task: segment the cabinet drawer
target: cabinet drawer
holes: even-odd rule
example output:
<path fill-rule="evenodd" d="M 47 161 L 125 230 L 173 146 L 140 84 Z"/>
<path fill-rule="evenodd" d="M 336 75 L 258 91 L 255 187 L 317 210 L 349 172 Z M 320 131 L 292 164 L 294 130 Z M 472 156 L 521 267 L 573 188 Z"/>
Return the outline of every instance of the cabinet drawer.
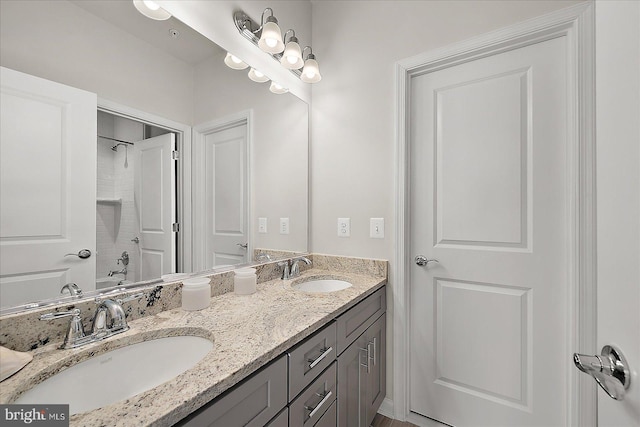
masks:
<path fill-rule="evenodd" d="M 336 363 L 334 362 L 306 389 L 290 404 L 289 426 L 314 426 L 335 400 L 336 396 Z"/>
<path fill-rule="evenodd" d="M 288 407 L 287 407 L 275 418 L 266 426 L 269 427 L 288 427 L 288 418 L 289 416 Z"/>
<path fill-rule="evenodd" d="M 336 427 L 337 419 L 337 401 L 334 401 L 330 407 L 321 418 L 313 427 Z"/>
<path fill-rule="evenodd" d="M 377 319 L 380 315 L 386 311 L 386 287 L 383 287 L 359 303 L 354 307 L 342 315 L 337 320 L 337 353 L 340 354 Z"/>
<path fill-rule="evenodd" d="M 313 381 L 315 377 L 331 364 L 336 357 L 336 325 L 334 321 L 331 324 L 310 337 L 288 352 L 289 368 L 289 401 L 293 400 L 305 387 Z"/>
<path fill-rule="evenodd" d="M 209 403 L 186 419 L 179 425 L 193 427 L 221 427 L 244 426 L 263 426 L 283 409 L 287 404 L 287 364 L 286 357 L 282 356 L 227 393 Z"/>

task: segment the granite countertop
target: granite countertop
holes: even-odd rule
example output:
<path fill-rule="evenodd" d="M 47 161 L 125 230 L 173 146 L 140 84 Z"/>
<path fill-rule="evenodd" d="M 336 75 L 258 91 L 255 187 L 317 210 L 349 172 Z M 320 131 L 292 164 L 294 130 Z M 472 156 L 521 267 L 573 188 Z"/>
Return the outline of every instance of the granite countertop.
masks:
<path fill-rule="evenodd" d="M 213 297 L 209 309 L 188 313 L 178 308 L 128 322 L 131 330 L 101 342 L 70 350 L 58 350 L 59 343 L 52 343 L 33 351 L 34 360 L 19 372 L 2 383 L 0 389 L 0 403 L 10 403 L 29 388 L 64 368 L 96 355 L 137 342 L 169 336 L 184 335 L 195 335 L 211 339 L 214 347 L 196 366 L 165 383 L 128 399 L 99 409 L 71 416 L 71 426 L 122 426 L 143 425 L 166 426 L 176 423 L 252 373 L 384 285 L 387 278 L 311 268 L 298 278 L 285 281 L 277 279 L 258 284 L 256 293 L 249 295 L 237 295 L 232 292 Z M 307 293 L 291 289 L 292 283 L 313 276 L 328 276 L 349 281 L 354 286 L 337 292 L 320 294 Z M 101 385 L 96 377 L 96 389 Z"/>

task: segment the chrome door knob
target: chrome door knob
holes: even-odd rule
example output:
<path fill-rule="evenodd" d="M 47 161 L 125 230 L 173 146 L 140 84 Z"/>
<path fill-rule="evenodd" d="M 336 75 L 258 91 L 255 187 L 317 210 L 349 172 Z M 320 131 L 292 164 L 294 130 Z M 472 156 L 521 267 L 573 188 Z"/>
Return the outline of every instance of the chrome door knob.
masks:
<path fill-rule="evenodd" d="M 247 248 L 248 250 L 248 243 L 240 244 L 242 243 L 237 243 L 236 245 L 246 250 Z"/>
<path fill-rule="evenodd" d="M 605 392 L 612 398 L 616 400 L 623 400 L 627 389 L 629 388 L 631 376 L 629 366 L 621 351 L 617 348 L 606 344 L 602 349 L 600 355 L 593 356 L 574 353 L 573 358 L 574 364 L 579 370 L 592 376 Z"/>
<path fill-rule="evenodd" d="M 423 255 L 419 255 L 414 258 L 416 264 L 420 266 L 426 266 L 430 263 L 438 263 L 440 262 L 436 259 L 428 259 Z"/>
<path fill-rule="evenodd" d="M 82 259 L 85 259 L 90 257 L 92 253 L 91 252 L 89 249 L 83 249 L 76 253 L 71 253 L 65 254 L 65 258 L 67 256 L 76 256 Z"/>

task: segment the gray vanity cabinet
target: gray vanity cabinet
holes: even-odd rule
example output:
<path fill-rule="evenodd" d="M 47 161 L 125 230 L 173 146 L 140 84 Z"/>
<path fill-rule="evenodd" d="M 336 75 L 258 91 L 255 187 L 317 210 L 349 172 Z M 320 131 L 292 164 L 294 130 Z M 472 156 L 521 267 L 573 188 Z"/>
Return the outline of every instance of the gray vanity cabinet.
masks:
<path fill-rule="evenodd" d="M 222 396 L 217 398 L 182 421 L 177 425 L 192 427 L 223 427 L 244 426 L 263 427 L 287 405 L 287 361 L 286 356 L 282 356 Z M 277 423 L 273 425 L 283 425 Z"/>
<path fill-rule="evenodd" d="M 386 291 L 383 287 L 371 295 L 312 335 L 293 347 L 280 357 L 239 384 L 178 423 L 179 426 L 203 427 L 265 426 L 272 427 L 350 427 L 369 426 L 385 396 L 386 381 Z"/>
<path fill-rule="evenodd" d="M 338 349 L 341 342 L 340 332 L 342 331 L 342 342 L 348 342 L 347 346 L 338 357 L 338 427 L 365 427 L 370 425 L 385 396 L 386 390 L 386 311 L 385 288 L 383 288 L 343 315 L 345 319 L 338 318 Z M 354 338 L 353 333 L 362 332 Z"/>

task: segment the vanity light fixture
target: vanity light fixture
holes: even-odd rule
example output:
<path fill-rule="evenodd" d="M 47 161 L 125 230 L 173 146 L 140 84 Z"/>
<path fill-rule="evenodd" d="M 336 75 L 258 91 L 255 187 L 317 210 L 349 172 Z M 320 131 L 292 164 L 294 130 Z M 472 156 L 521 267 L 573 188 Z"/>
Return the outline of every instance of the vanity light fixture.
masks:
<path fill-rule="evenodd" d="M 169 19 L 172 15 L 168 12 L 160 7 L 158 4 L 153 1 L 149 0 L 133 0 L 133 3 L 137 10 L 148 18 L 156 20 L 165 20 Z"/>
<path fill-rule="evenodd" d="M 282 34 L 280 28 L 271 8 L 267 8 L 262 12 L 261 23 L 261 33 L 258 45 L 262 50 L 268 53 L 275 54 L 280 53 L 284 50 L 285 46 L 282 38 Z M 264 16 L 268 10 L 271 14 L 265 20 Z"/>
<path fill-rule="evenodd" d="M 283 86 L 278 83 L 272 81 L 272 82 L 269 89 L 272 93 L 277 94 L 283 94 L 288 92 L 288 89 L 283 87 Z"/>
<path fill-rule="evenodd" d="M 295 36 L 295 31 L 291 29 L 285 33 L 285 39 L 286 41 L 286 36 L 290 31 L 292 35 L 289 39 L 289 41 L 285 44 L 285 48 L 281 58 L 280 62 L 285 68 L 290 69 L 299 69 L 303 67 L 304 63 L 302 56 L 301 48 L 298 43 L 298 40 Z"/>
<path fill-rule="evenodd" d="M 307 47 L 310 51 L 304 63 L 304 67 L 301 74 L 300 78 L 303 82 L 310 83 L 315 83 L 320 81 L 322 77 L 319 71 L 319 67 L 314 55 L 310 46 L 307 46 L 304 48 L 306 51 Z"/>
<path fill-rule="evenodd" d="M 261 83 L 269 81 L 269 78 L 263 74 L 263 73 L 258 70 L 251 68 L 249 72 L 248 73 L 249 78 L 253 81 L 259 83 Z"/>
<path fill-rule="evenodd" d="M 234 13 L 234 22 L 240 34 L 264 51 L 268 53 L 284 67 L 288 69 L 306 83 L 315 83 L 321 80 L 318 63 L 311 51 L 304 61 L 304 50 L 300 51 L 300 46 L 294 30 L 290 29 L 285 32 L 285 40 L 283 41 L 277 21 L 271 8 L 266 8 L 262 14 L 260 26 L 241 10 Z M 269 11 L 270 15 L 265 20 L 265 14 Z M 292 33 L 287 41 L 286 37 L 288 33 Z M 306 68 L 306 74 L 303 78 L 304 70 Z M 312 49 L 308 45 L 305 49 Z"/>
<path fill-rule="evenodd" d="M 228 52 L 227 53 L 225 59 L 224 58 L 224 63 L 229 67 L 236 70 L 243 70 L 247 68 L 248 68 L 248 64 L 247 64 L 237 57 Z"/>

